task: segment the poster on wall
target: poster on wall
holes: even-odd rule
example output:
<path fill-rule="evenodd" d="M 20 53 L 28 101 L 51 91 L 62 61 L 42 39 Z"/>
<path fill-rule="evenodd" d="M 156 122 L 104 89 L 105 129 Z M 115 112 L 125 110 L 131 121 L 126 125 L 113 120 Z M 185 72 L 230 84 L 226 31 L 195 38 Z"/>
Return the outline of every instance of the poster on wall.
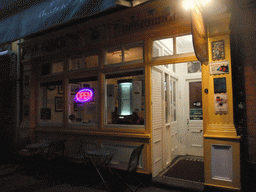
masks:
<path fill-rule="evenodd" d="M 212 59 L 213 61 L 217 60 L 221 60 L 225 59 L 225 52 L 224 41 L 222 40 L 223 41 L 218 41 L 212 42 Z"/>
<path fill-rule="evenodd" d="M 55 112 L 62 112 L 63 108 L 63 98 L 61 97 L 55 97 Z"/>
<path fill-rule="evenodd" d="M 227 61 L 220 61 L 218 62 L 211 62 L 210 65 L 210 75 L 224 74 L 228 74 L 229 72 L 229 62 Z"/>

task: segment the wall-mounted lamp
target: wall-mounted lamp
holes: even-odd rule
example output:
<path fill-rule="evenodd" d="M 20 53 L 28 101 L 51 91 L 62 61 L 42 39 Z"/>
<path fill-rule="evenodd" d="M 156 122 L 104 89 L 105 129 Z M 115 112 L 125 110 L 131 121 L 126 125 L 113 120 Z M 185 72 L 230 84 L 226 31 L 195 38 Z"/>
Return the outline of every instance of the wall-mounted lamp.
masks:
<path fill-rule="evenodd" d="M 206 5 L 206 4 L 210 2 L 210 0 L 184 0 L 183 5 L 186 10 L 189 9 L 193 9 L 195 5 L 196 5 L 201 8 L 202 7 Z"/>
<path fill-rule="evenodd" d="M 204 6 L 211 1 L 209 0 L 184 0 L 183 5 L 185 9 L 190 9 L 191 11 L 191 24 L 193 40 L 193 44 L 195 52 L 195 54 L 198 60 L 203 64 L 207 64 L 208 62 L 208 45 L 207 28 L 204 21 L 203 10 Z"/>

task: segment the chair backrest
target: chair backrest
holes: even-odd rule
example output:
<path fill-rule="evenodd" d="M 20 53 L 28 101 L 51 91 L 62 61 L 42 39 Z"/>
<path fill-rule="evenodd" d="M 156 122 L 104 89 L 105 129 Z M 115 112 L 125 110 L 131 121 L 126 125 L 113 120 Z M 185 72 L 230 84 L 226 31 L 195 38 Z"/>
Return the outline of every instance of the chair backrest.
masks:
<path fill-rule="evenodd" d="M 47 156 L 48 157 L 54 153 L 61 152 L 62 154 L 62 156 L 64 156 L 65 146 L 65 142 L 68 140 L 66 139 L 62 140 L 56 141 L 50 143 L 49 146 Z"/>
<path fill-rule="evenodd" d="M 130 157 L 129 162 L 128 168 L 127 171 L 129 172 L 136 171 L 138 168 L 139 161 L 142 150 L 144 146 L 144 144 L 143 144 L 139 146 L 134 149 Z"/>
<path fill-rule="evenodd" d="M 79 139 L 71 137 L 72 138 L 70 138 L 65 142 L 65 146 L 66 154 L 68 157 L 73 157 L 71 156 L 76 155 L 80 154 L 84 156 L 85 155 L 85 151 L 84 146 L 82 140 L 83 139 Z"/>

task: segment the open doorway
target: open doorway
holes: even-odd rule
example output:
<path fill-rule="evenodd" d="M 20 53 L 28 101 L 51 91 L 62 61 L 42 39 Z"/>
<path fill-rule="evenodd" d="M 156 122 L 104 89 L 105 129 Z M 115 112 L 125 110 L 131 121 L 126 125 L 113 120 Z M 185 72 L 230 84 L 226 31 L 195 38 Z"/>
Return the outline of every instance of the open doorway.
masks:
<path fill-rule="evenodd" d="M 178 165 L 181 166 L 172 171 L 178 176 L 180 171 L 182 175 L 188 175 L 182 173 L 182 169 L 186 166 L 192 167 L 191 171 L 195 172 L 195 170 L 201 171 L 196 175 L 204 174 L 204 171 L 199 167 L 198 169 L 196 162 L 203 162 L 203 127 L 202 94 L 201 67 L 201 63 L 197 61 L 165 65 L 152 67 L 152 126 L 153 144 L 153 177 L 166 172 L 171 168 Z M 202 177 L 197 180 L 202 180 Z"/>

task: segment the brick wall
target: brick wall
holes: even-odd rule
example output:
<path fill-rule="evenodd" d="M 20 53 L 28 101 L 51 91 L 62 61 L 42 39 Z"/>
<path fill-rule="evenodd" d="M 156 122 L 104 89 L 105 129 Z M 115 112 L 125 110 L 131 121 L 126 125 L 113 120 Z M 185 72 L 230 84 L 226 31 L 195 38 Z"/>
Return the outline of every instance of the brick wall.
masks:
<path fill-rule="evenodd" d="M 236 127 L 237 128 L 241 127 L 241 133 L 244 137 L 241 141 L 241 145 L 243 155 L 251 161 L 256 162 L 256 55 L 256 13 L 256 3 L 251 0 L 246 0 L 242 1 L 236 0 L 238 1 L 233 1 L 233 7 L 232 12 L 230 30 L 231 28 L 231 46 L 233 77 L 234 106 L 234 119 Z M 238 106 L 241 102 L 244 106 L 241 110 Z"/>

